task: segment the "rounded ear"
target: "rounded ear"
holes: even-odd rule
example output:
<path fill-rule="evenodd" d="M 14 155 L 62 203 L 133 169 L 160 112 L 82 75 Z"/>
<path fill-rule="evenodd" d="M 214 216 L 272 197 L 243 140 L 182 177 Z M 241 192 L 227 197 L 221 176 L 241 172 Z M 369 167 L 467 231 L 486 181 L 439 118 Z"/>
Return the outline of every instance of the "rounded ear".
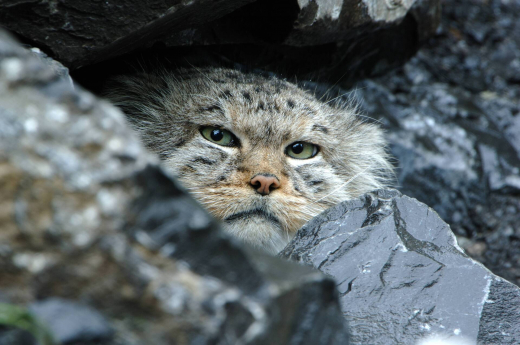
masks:
<path fill-rule="evenodd" d="M 115 105 L 122 109 L 130 123 L 135 124 L 144 121 L 149 121 L 153 120 L 152 110 L 159 110 L 164 91 L 168 86 L 165 79 L 155 74 L 141 73 L 125 76 L 118 76 L 111 79 L 107 82 L 103 89 L 102 95 Z"/>

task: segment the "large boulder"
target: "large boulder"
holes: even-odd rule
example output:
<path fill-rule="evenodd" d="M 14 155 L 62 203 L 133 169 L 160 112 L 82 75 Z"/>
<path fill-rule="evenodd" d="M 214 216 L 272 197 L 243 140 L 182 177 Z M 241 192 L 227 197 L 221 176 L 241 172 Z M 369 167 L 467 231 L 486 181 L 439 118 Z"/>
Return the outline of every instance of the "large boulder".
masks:
<path fill-rule="evenodd" d="M 47 325 L 56 340 L 68 344 L 230 344 L 347 344 L 348 335 L 340 312 L 334 282 L 319 272 L 266 255 L 245 247 L 224 235 L 215 221 L 157 166 L 157 160 L 143 148 L 117 109 L 74 86 L 64 67 L 37 51 L 29 52 L 14 43 L 4 32 L 0 32 L 0 247 L 0 302 L 26 307 Z M 27 332 L 15 333 L 4 322 L 15 319 L 10 326 L 17 326 L 17 317 L 6 315 L 6 305 L 0 303 L 0 339 L 11 344 L 33 344 Z M 19 317 L 18 325 L 27 331 L 29 317 Z"/>
<path fill-rule="evenodd" d="M 439 338 L 460 343 L 467 341 L 471 344 L 517 344 L 520 340 L 520 288 L 493 274 L 482 265 L 468 257 L 458 245 L 454 235 L 449 228 L 430 207 L 394 190 L 380 190 L 365 195 L 356 200 L 344 202 L 326 211 L 309 222 L 298 232 L 295 239 L 282 251 L 281 256 L 318 269 L 336 279 L 344 315 L 349 322 L 352 344 L 414 344 L 420 339 L 435 335 Z"/>
<path fill-rule="evenodd" d="M 270 66 L 279 71 L 285 69 L 290 74 L 296 72 L 301 75 L 314 74 L 334 79 L 341 74 L 345 81 L 363 75 L 378 73 L 400 65 L 415 53 L 419 45 L 434 33 L 440 19 L 440 0 L 357 0 L 353 1 L 337 0 L 290 0 L 281 2 L 276 0 L 162 1 L 84 1 L 78 0 L 65 2 L 11 1 L 0 3 L 0 21 L 4 27 L 15 32 L 33 45 L 39 47 L 71 69 L 93 64 L 139 49 L 197 46 L 212 46 L 211 50 L 232 59 L 265 68 Z M 178 48 L 166 54 L 173 57 L 182 53 Z"/>

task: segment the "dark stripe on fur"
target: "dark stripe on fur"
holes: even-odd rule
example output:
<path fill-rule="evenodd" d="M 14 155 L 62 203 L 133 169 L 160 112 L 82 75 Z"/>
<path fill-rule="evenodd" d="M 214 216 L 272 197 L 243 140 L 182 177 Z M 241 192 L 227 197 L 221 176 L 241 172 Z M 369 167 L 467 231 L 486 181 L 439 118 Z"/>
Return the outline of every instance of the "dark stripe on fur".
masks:
<path fill-rule="evenodd" d="M 200 112 L 215 112 L 224 113 L 224 112 L 220 105 L 214 104 L 214 105 L 207 107 L 203 107 L 198 110 Z"/>
<path fill-rule="evenodd" d="M 235 98 L 234 97 L 230 90 L 226 90 L 220 94 L 219 97 L 219 98 L 223 98 L 227 100 L 231 99 Z"/>
<path fill-rule="evenodd" d="M 328 128 L 324 126 L 316 124 L 314 124 L 312 128 L 312 130 L 317 131 L 324 132 L 322 133 L 328 134 L 329 132 Z"/>
<path fill-rule="evenodd" d="M 190 161 L 193 163 L 201 163 L 207 165 L 213 165 L 217 163 L 217 161 L 215 161 L 202 157 L 197 157 L 194 159 Z"/>
<path fill-rule="evenodd" d="M 251 96 L 249 92 L 243 92 L 242 94 L 248 104 L 251 104 L 252 100 Z"/>

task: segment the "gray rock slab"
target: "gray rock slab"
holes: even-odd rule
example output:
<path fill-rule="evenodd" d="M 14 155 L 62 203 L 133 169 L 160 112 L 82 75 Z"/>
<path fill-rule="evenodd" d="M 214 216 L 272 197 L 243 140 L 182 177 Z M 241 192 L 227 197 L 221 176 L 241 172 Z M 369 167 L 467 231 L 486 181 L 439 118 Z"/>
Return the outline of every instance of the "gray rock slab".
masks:
<path fill-rule="evenodd" d="M 366 114 L 378 120 L 386 127 L 392 153 L 396 156 L 398 163 L 397 173 L 399 189 L 403 194 L 416 198 L 430 206 L 447 222 L 458 237 L 466 237 L 460 243 L 470 256 L 483 263 L 496 274 L 520 286 L 520 115 L 520 63 L 520 1 L 490 1 L 488 5 L 469 0 L 443 2 L 443 13 L 437 34 L 402 68 L 375 79 L 362 82 L 356 86 Z"/>
<path fill-rule="evenodd" d="M 448 226 L 431 208 L 415 199 L 405 196 L 394 190 L 380 190 L 365 195 L 356 200 L 344 202 L 326 211 L 306 224 L 297 234 L 294 240 L 281 252 L 281 256 L 316 268 L 336 279 L 343 312 L 349 322 L 353 344 L 414 344 L 419 340 L 432 335 L 454 337 L 484 344 L 511 344 L 520 342 L 520 289 L 493 274 L 482 265 L 468 257 L 457 244 L 455 237 Z"/>

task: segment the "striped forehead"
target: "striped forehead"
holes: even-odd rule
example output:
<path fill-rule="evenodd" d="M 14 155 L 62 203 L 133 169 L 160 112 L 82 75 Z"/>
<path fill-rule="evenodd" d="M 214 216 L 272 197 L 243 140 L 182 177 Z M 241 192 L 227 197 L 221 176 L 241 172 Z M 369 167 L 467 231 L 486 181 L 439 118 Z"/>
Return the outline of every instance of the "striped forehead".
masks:
<path fill-rule="evenodd" d="M 319 111 L 313 103 L 305 104 L 305 100 L 295 96 L 290 92 L 274 92 L 264 91 L 257 87 L 252 87 L 238 91 L 226 93 L 226 98 L 222 98 L 221 106 L 225 109 L 231 128 L 246 135 L 249 139 L 257 141 L 276 142 L 289 140 L 309 132 L 326 128 L 320 120 Z"/>

